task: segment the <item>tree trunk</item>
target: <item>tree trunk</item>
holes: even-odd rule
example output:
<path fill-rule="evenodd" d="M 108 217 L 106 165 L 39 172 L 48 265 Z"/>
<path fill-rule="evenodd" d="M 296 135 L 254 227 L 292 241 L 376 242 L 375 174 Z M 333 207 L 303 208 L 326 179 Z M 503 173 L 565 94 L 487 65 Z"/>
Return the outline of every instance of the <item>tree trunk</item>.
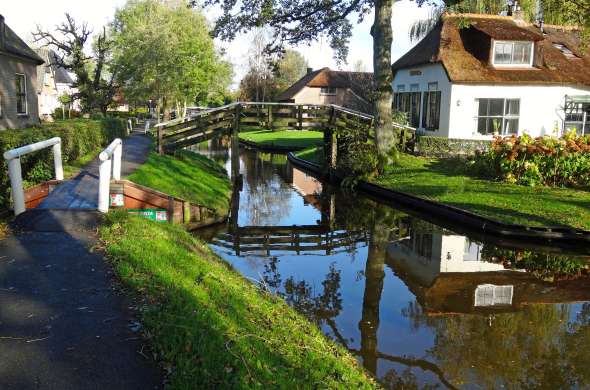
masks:
<path fill-rule="evenodd" d="M 392 122 L 392 75 L 391 60 L 392 28 L 391 24 L 392 16 L 392 4 L 393 0 L 375 0 L 375 18 L 374 23 L 371 29 L 371 34 L 373 38 L 373 49 L 374 53 L 373 58 L 375 85 L 374 109 L 376 142 L 379 154 L 384 157 L 388 157 L 394 146 L 394 138 Z"/>

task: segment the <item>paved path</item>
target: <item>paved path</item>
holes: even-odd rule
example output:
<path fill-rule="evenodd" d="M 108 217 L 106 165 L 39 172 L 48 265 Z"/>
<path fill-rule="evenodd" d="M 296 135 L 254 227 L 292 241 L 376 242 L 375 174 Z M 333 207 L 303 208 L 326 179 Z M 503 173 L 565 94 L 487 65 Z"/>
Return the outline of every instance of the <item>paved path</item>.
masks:
<path fill-rule="evenodd" d="M 102 255 L 89 250 L 97 241 L 96 229 L 103 215 L 93 210 L 59 210 L 37 209 L 22 213 L 13 223 L 15 235 L 0 241 L 0 389 L 153 389 L 162 387 L 163 375 L 152 360 L 138 329 L 133 308 L 136 304 L 127 299 L 116 287 L 111 270 Z M 125 140 L 123 171 L 127 174 L 134 170 L 147 155 L 149 140 L 141 136 Z M 82 197 L 91 192 L 83 185 L 93 182 L 96 164 L 92 164 L 76 180 L 75 190 Z"/>
<path fill-rule="evenodd" d="M 37 208 L 42 209 L 97 209 L 98 204 L 98 186 L 99 162 L 98 157 L 86 166 L 78 176 L 61 184 L 57 187 L 51 193 Z M 121 174 L 124 176 L 131 174 L 140 165 L 145 161 L 150 149 L 150 138 L 141 134 L 135 134 L 123 141 L 123 148 Z"/>

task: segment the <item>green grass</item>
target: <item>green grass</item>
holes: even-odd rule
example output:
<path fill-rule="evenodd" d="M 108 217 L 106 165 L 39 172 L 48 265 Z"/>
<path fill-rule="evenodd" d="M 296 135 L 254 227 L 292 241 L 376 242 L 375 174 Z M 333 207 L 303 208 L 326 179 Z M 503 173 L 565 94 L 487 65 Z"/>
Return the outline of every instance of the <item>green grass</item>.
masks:
<path fill-rule="evenodd" d="M 163 366 L 171 371 L 169 386 L 174 389 L 201 388 L 355 388 L 373 388 L 378 386 L 344 349 L 322 335 L 319 329 L 279 298 L 260 290 L 213 254 L 206 244 L 195 238 L 178 226 L 153 222 L 119 213 L 110 213 L 100 232 L 105 250 L 121 280 L 134 292 L 146 302 L 142 315 L 144 330 Z"/>
<path fill-rule="evenodd" d="M 69 179 L 74 177 L 81 171 L 83 167 L 89 163 L 100 154 L 104 147 L 97 147 L 96 149 L 91 151 L 80 157 L 76 160 L 68 163 L 64 165 L 63 170 L 64 168 L 64 179 Z"/>
<path fill-rule="evenodd" d="M 384 174 L 373 181 L 377 184 L 400 191 L 441 202 L 501 221 L 531 226 L 552 226 L 561 225 L 590 230 L 590 192 L 580 190 L 544 187 L 529 187 L 485 180 L 470 176 L 466 171 L 465 164 L 462 160 L 425 158 L 402 154 L 398 163 L 386 169 Z"/>
<path fill-rule="evenodd" d="M 145 163 L 127 178 L 138 184 L 146 186 L 173 196 L 179 197 L 193 203 L 207 206 L 216 209 L 220 215 L 227 212 L 229 199 L 231 191 L 231 184 L 223 167 L 203 156 L 187 151 L 180 151 L 174 156 L 161 156 L 156 153 L 151 153 Z"/>
<path fill-rule="evenodd" d="M 240 138 L 247 141 L 253 142 L 262 146 L 276 146 L 285 148 L 302 149 L 323 144 L 323 133 L 318 131 L 300 130 L 302 131 L 292 130 L 275 131 L 267 130 L 260 130 L 256 131 L 240 132 Z"/>
<path fill-rule="evenodd" d="M 316 164 L 321 165 L 324 160 L 323 155 L 324 155 L 323 151 L 323 147 L 313 146 L 315 147 L 311 147 L 298 151 L 294 152 L 294 155 L 298 157 Z"/>

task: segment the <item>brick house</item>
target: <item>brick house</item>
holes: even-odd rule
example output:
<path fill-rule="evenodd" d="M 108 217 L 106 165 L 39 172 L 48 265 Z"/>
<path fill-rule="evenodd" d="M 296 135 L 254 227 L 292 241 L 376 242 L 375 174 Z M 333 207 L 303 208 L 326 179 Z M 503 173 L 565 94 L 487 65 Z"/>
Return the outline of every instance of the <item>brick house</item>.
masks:
<path fill-rule="evenodd" d="M 308 73 L 283 92 L 277 97 L 277 101 L 301 104 L 333 104 L 368 113 L 372 113 L 372 105 L 370 95 L 373 83 L 373 73 L 365 72 L 334 71 L 327 67 L 317 70 L 308 69 Z"/>
<path fill-rule="evenodd" d="M 0 14 L 0 130 L 26 127 L 39 124 L 39 117 L 37 91 L 37 66 L 45 63 L 34 51 L 5 24 L 4 17 Z"/>

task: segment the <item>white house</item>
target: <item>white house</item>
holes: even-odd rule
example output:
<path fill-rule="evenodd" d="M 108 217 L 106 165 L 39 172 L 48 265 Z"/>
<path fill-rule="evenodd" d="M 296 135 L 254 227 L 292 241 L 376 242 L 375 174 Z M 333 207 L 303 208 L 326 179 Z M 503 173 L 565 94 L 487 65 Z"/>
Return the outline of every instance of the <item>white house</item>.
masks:
<path fill-rule="evenodd" d="M 489 139 L 495 134 L 503 135 L 527 133 L 534 136 L 562 133 L 564 129 L 576 128 L 579 133 L 590 133 L 590 49 L 584 54 L 581 49 L 580 31 L 572 27 L 544 26 L 543 30 L 516 18 L 505 16 L 471 15 L 444 15 L 436 26 L 412 49 L 392 65 L 393 72 L 394 106 L 401 111 L 407 112 L 412 126 L 427 135 L 463 139 Z"/>
<path fill-rule="evenodd" d="M 56 109 L 63 107 L 58 98 L 66 94 L 71 96 L 78 91 L 74 86 L 74 82 L 68 71 L 58 65 L 58 55 L 53 50 L 46 48 L 40 48 L 35 50 L 38 55 L 44 60 L 45 64 L 37 68 L 37 81 L 38 79 L 37 89 L 39 109 L 39 116 L 44 119 L 50 119 Z M 79 110 L 79 104 L 76 100 L 70 108 Z"/>

